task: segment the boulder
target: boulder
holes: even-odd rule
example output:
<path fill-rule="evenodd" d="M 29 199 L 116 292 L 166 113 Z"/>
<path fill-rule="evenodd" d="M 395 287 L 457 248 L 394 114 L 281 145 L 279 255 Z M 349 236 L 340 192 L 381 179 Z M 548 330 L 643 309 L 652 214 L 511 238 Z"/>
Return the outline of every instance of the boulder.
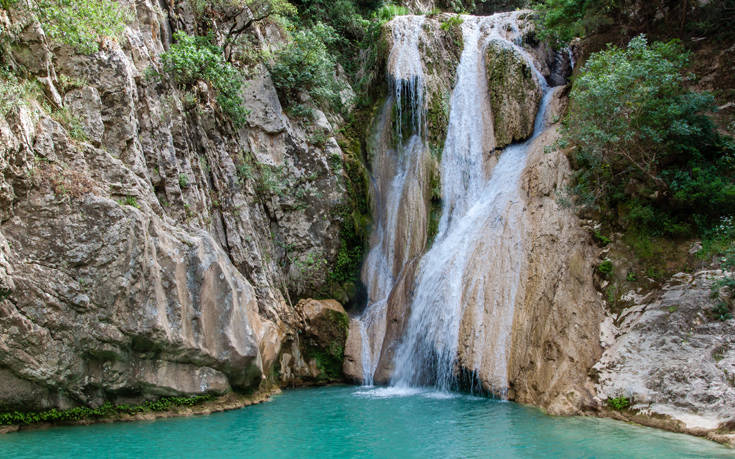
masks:
<path fill-rule="evenodd" d="M 493 124 L 496 142 L 496 148 L 502 148 L 512 143 L 529 137 L 533 133 L 534 123 L 542 93 L 539 82 L 527 57 L 503 40 L 493 39 L 488 43 L 485 53 L 485 62 L 492 112 Z"/>

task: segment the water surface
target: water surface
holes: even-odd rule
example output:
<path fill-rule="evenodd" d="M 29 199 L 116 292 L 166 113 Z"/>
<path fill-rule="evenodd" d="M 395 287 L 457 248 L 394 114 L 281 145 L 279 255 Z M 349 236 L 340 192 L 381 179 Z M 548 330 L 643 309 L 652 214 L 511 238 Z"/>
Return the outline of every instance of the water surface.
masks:
<path fill-rule="evenodd" d="M 205 416 L 154 421 L 67 427 L 0 435 L 0 457 L 27 458 L 34 457 L 114 458 L 189 457 L 206 458 L 239 457 L 259 458 L 312 457 L 326 458 L 349 457 L 414 458 L 453 457 L 524 457 L 604 458 L 613 457 L 733 457 L 733 450 L 699 438 L 630 425 L 606 419 L 549 417 L 537 410 L 512 403 L 467 396 L 414 389 L 333 387 L 284 391 L 266 403 L 238 410 Z"/>

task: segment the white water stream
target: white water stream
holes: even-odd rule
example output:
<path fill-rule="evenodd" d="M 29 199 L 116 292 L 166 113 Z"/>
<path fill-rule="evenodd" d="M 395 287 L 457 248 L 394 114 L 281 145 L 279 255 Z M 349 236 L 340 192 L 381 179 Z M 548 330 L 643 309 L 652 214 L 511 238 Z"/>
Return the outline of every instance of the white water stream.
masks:
<path fill-rule="evenodd" d="M 425 229 L 420 229 L 427 216 L 416 203 L 422 202 L 421 191 L 422 187 L 421 166 L 427 151 L 425 137 L 424 79 L 419 46 L 419 40 L 425 18 L 421 16 L 401 16 L 394 19 L 391 25 L 393 45 L 389 58 L 388 71 L 392 92 L 379 115 L 373 141 L 375 148 L 372 164 L 372 195 L 374 203 L 375 227 L 371 236 L 370 249 L 362 269 L 362 278 L 368 292 L 367 306 L 360 318 L 360 329 L 362 337 L 362 351 L 363 383 L 371 386 L 380 356 L 386 329 L 386 312 L 388 298 L 404 266 L 411 257 L 418 256 L 423 249 L 423 239 L 417 240 Z M 403 132 L 407 126 L 410 132 Z"/>
<path fill-rule="evenodd" d="M 551 93 L 528 53 L 519 46 L 521 34 L 512 14 L 486 17 L 463 16 L 462 31 L 464 45 L 451 98 L 448 130 L 441 163 L 442 213 L 437 235 L 431 248 L 421 259 L 413 285 L 413 296 L 406 328 L 396 351 L 391 385 L 401 388 L 432 385 L 442 390 L 457 389 L 460 368 L 473 374 L 473 379 L 484 381 L 484 389 L 503 396 L 508 388 L 507 366 L 514 311 L 525 254 L 523 243 L 523 205 L 520 189 L 520 181 L 529 144 L 542 131 L 546 107 Z M 392 91 L 378 119 L 373 144 L 380 145 L 373 157 L 373 195 L 376 223 L 362 275 L 368 290 L 368 304 L 361 317 L 363 383 L 372 385 L 386 333 L 386 313 L 389 296 L 408 261 L 420 255 L 424 244 L 416 239 L 425 234 L 426 214 L 421 208 L 422 162 L 428 151 L 425 136 L 424 79 L 419 45 L 424 18 L 420 16 L 401 16 L 390 23 L 393 41 L 388 70 Z M 500 155 L 494 167 L 495 136 L 485 67 L 484 52 L 490 39 L 500 40 L 523 56 L 530 65 L 544 94 L 536 119 L 532 138 L 523 143 L 509 146 Z M 394 123 L 394 148 L 388 148 L 385 138 L 391 127 L 389 120 Z M 403 132 L 407 123 L 411 132 Z"/>
<path fill-rule="evenodd" d="M 507 366 L 514 311 L 524 256 L 523 239 L 523 205 L 520 194 L 520 177 L 525 165 L 525 155 L 531 140 L 505 148 L 488 178 L 488 155 L 495 147 L 488 93 L 483 55 L 489 38 L 502 38 L 500 30 L 509 31 L 498 23 L 495 16 L 482 18 L 465 16 L 462 24 L 464 47 L 451 100 L 448 132 L 442 157 L 441 174 L 443 209 L 437 237 L 432 247 L 422 258 L 414 285 L 415 294 L 410 309 L 411 313 L 405 333 L 396 353 L 392 386 L 415 386 L 432 385 L 442 390 L 456 390 L 460 356 L 464 357 L 461 366 L 475 373 L 482 372 L 482 379 L 489 385 L 485 389 L 502 396 L 508 390 Z M 510 40 L 506 44 L 517 49 L 530 63 L 545 94 L 535 125 L 534 137 L 542 131 L 545 108 L 549 99 L 546 84 L 525 52 Z M 470 335 L 460 349 L 460 330 L 464 326 L 463 336 Z M 465 317 L 470 317 L 470 323 L 462 325 Z M 465 311 L 473 306 L 475 311 Z"/>

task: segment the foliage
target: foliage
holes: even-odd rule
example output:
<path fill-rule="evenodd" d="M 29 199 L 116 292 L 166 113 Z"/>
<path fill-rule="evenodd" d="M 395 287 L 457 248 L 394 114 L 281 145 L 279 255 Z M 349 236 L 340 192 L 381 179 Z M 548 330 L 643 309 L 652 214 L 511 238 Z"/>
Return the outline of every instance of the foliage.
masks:
<path fill-rule="evenodd" d="M 212 37 L 192 36 L 180 31 L 174 34 L 175 43 L 161 56 L 164 70 L 176 84 L 182 87 L 189 87 L 194 85 L 197 81 L 202 80 L 210 84 L 217 92 L 217 101 L 221 108 L 231 119 L 236 126 L 244 126 L 249 112 L 244 106 L 240 93 L 243 82 L 242 77 L 238 69 L 224 59 L 221 48 L 212 43 Z"/>
<path fill-rule="evenodd" d="M 293 31 L 291 42 L 283 48 L 275 53 L 275 58 L 270 69 L 274 84 L 285 102 L 297 100 L 299 92 L 306 91 L 320 107 L 336 109 L 340 108 L 340 91 L 344 88 L 335 77 L 336 63 L 327 46 L 335 42 L 338 38 L 333 28 L 323 23 L 318 23 L 311 28 Z"/>
<path fill-rule="evenodd" d="M 593 238 L 600 246 L 604 247 L 610 244 L 611 240 L 610 238 L 604 235 L 598 231 L 593 232 Z"/>
<path fill-rule="evenodd" d="M 709 312 L 712 318 L 717 320 L 724 321 L 729 320 L 733 318 L 732 310 L 726 299 L 722 299 L 720 295 L 722 288 L 728 288 L 731 302 L 735 292 L 735 243 L 731 241 L 731 245 L 724 253 L 721 259 L 721 266 L 725 271 L 725 275 L 714 284 L 712 288 L 714 296 L 718 301 L 714 308 Z"/>
<path fill-rule="evenodd" d="M 369 22 L 361 13 L 359 4 L 352 0 L 307 0 L 300 3 L 302 7 L 300 13 L 299 24 L 302 29 L 307 29 L 315 27 L 320 23 L 329 24 L 335 31 L 335 40 L 327 45 L 340 63 L 346 68 L 354 70 L 359 62 L 355 59 L 359 51 L 361 43 L 369 26 Z"/>
<path fill-rule="evenodd" d="M 202 17 L 217 18 L 223 16 L 223 12 L 228 11 L 232 11 L 236 15 L 240 14 L 246 7 L 249 11 L 250 15 L 249 21 L 241 28 L 245 29 L 254 23 L 261 21 L 270 16 L 292 16 L 297 14 L 297 10 L 292 4 L 285 0 L 192 0 L 194 11 L 197 16 Z"/>
<path fill-rule="evenodd" d="M 287 188 L 287 184 L 285 174 L 283 167 L 274 166 L 262 163 L 258 165 L 258 173 L 256 187 L 256 192 L 261 196 L 272 195 L 283 196 Z"/>
<path fill-rule="evenodd" d="M 136 198 L 134 196 L 126 195 L 125 199 L 121 199 L 117 202 L 121 205 L 126 205 L 131 206 L 136 208 L 140 208 L 140 204 L 138 203 Z"/>
<path fill-rule="evenodd" d="M 44 422 L 59 423 L 72 422 L 87 419 L 104 418 L 122 415 L 130 415 L 152 411 L 156 412 L 169 410 L 175 407 L 189 407 L 201 404 L 214 398 L 212 394 L 205 394 L 188 397 L 163 397 L 154 401 L 147 401 L 139 405 L 129 405 L 125 404 L 117 405 L 108 402 L 96 408 L 84 407 L 77 407 L 61 410 L 53 409 L 37 412 L 23 412 L 17 411 L 0 413 L 0 425 L 24 425 Z"/>
<path fill-rule="evenodd" d="M 82 53 L 89 54 L 96 52 L 99 48 L 99 42 L 106 38 L 117 39 L 121 38 L 127 23 L 133 19 L 130 9 L 117 2 L 109 0 L 35 0 L 31 5 L 48 37 L 55 41 L 69 45 Z"/>
<path fill-rule="evenodd" d="M 409 15 L 410 11 L 405 6 L 401 5 L 397 5 L 390 3 L 384 3 L 376 10 L 372 13 L 372 18 L 382 25 L 392 19 L 396 16 Z"/>
<path fill-rule="evenodd" d="M 4 116 L 10 111 L 23 104 L 25 100 L 32 98 L 36 98 L 40 93 L 38 86 L 26 80 L 21 79 L 8 69 L 0 67 L 0 116 Z"/>
<path fill-rule="evenodd" d="M 70 111 L 66 106 L 58 109 L 54 109 L 46 104 L 45 103 L 47 111 L 49 111 L 54 119 L 65 127 L 70 137 L 76 140 L 85 141 L 88 139 L 85 129 L 79 118 Z"/>
<path fill-rule="evenodd" d="M 463 22 L 463 20 L 460 15 L 455 15 L 442 22 L 440 26 L 441 30 L 447 32 L 452 29 L 460 27 Z"/>
<path fill-rule="evenodd" d="M 537 13 L 537 28 L 541 39 L 548 40 L 559 48 L 576 37 L 583 37 L 603 24 L 610 22 L 609 13 L 617 7 L 618 0 L 541 0 L 533 6 Z"/>
<path fill-rule="evenodd" d="M 728 251 L 735 248 L 735 216 L 725 216 L 720 219 L 719 223 L 709 230 L 705 232 L 702 242 L 702 248 L 697 255 L 702 259 L 710 258 L 714 255 L 723 254 Z"/>
<path fill-rule="evenodd" d="M 605 275 L 609 275 L 613 270 L 613 265 L 612 261 L 608 259 L 609 260 L 605 260 L 599 264 L 597 269 L 601 274 Z"/>
<path fill-rule="evenodd" d="M 189 179 L 188 175 L 181 173 L 178 178 L 178 182 L 180 187 L 183 188 L 187 188 L 189 185 Z"/>
<path fill-rule="evenodd" d="M 607 403 L 608 407 L 613 410 L 620 411 L 629 408 L 631 404 L 631 402 L 629 398 L 622 396 L 612 398 L 608 398 Z"/>
<path fill-rule="evenodd" d="M 682 73 L 688 62 L 688 55 L 677 42 L 648 44 L 644 36 L 637 36 L 624 49 L 610 47 L 605 51 L 593 54 L 584 66 L 571 91 L 571 107 L 560 145 L 570 147 L 577 171 L 574 188 L 578 202 L 601 213 L 615 223 L 655 235 L 684 236 L 708 227 L 721 216 L 735 213 L 735 145 L 732 140 L 719 135 L 705 113 L 713 107 L 712 95 L 689 92 L 684 86 L 685 77 Z"/>

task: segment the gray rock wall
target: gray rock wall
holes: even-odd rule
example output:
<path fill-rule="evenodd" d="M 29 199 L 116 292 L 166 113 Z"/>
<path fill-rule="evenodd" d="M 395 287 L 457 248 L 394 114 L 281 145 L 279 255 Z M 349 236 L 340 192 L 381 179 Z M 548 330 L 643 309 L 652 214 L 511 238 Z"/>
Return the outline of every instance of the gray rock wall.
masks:
<path fill-rule="evenodd" d="M 108 41 L 93 55 L 82 55 L 69 48 L 52 44 L 38 25 L 12 9 L 2 22 L 22 29 L 11 56 L 45 86 L 46 97 L 77 118 L 84 136 L 57 122 L 49 109 L 30 99 L 0 118 L 0 379 L 18 389 L 0 391 L 0 406 L 31 408 L 99 403 L 108 399 L 253 389 L 272 377 L 273 365 L 300 325 L 290 301 L 334 289 L 327 277 L 340 246 L 341 211 L 347 201 L 342 151 L 334 136 L 343 120 L 317 111 L 314 124 L 290 119 L 283 111 L 267 70 L 260 66 L 247 67 L 243 98 L 251 112 L 246 126 L 238 129 L 220 112 L 211 89 L 203 81 L 187 92 L 151 75 L 161 70 L 160 54 L 169 47 L 173 29 L 196 33 L 196 20 L 183 4 L 166 11 L 157 2 L 146 0 L 131 4 L 136 14 L 119 43 Z M 261 25 L 256 35 L 270 37 L 259 45 L 278 46 L 280 33 L 275 25 Z M 317 142 L 312 140 L 317 131 L 327 136 Z"/>

